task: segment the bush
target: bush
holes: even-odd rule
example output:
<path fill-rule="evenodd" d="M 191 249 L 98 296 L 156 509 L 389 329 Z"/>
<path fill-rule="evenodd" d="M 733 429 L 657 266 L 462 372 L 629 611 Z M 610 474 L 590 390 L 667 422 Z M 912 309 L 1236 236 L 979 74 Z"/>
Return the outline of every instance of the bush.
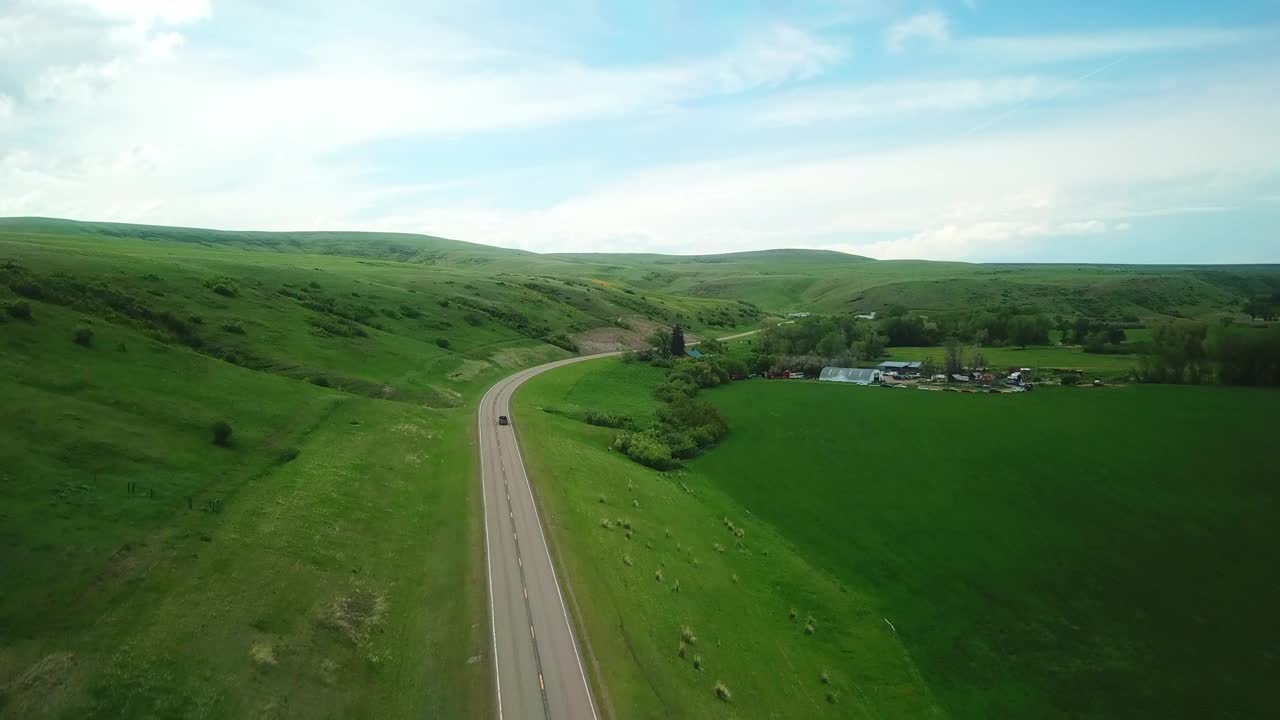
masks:
<path fill-rule="evenodd" d="M 212 427 L 213 443 L 224 448 L 230 445 L 231 438 L 233 431 L 231 426 L 225 421 L 220 420 L 214 423 Z"/>
<path fill-rule="evenodd" d="M 687 625 L 681 626 L 681 641 L 688 645 L 696 645 L 697 639 L 691 627 Z"/>
<path fill-rule="evenodd" d="M 603 411 L 597 410 L 587 410 L 584 416 L 584 421 L 588 424 L 596 426 L 614 428 L 621 428 L 629 426 L 632 422 L 632 418 L 628 416 L 616 415 Z"/>
<path fill-rule="evenodd" d="M 74 334 L 74 342 L 77 344 L 87 348 L 91 347 L 93 343 L 94 333 L 89 328 L 81 327 L 76 330 Z"/>
<path fill-rule="evenodd" d="M 443 349 L 449 349 L 451 342 L 447 339 L 442 337 L 435 340 L 435 344 L 439 347 Z"/>
<path fill-rule="evenodd" d="M 204 322 L 204 318 L 198 314 L 194 314 L 189 317 L 189 322 L 194 325 L 202 325 Z"/>
<path fill-rule="evenodd" d="M 16 301 L 8 304 L 5 308 L 5 312 L 13 318 L 25 320 L 30 320 L 32 316 L 30 305 L 24 301 Z"/>
<path fill-rule="evenodd" d="M 288 448 L 282 451 L 277 461 L 281 464 L 286 464 L 294 460 L 300 454 L 300 450 L 297 448 Z"/>
<path fill-rule="evenodd" d="M 230 322 L 222 324 L 222 329 L 227 332 L 240 335 L 244 335 L 246 332 L 242 325 L 237 322 Z"/>
<path fill-rule="evenodd" d="M 220 284 L 215 284 L 212 289 L 215 293 L 227 297 L 235 297 L 236 293 L 234 289 L 228 286 Z"/>
<path fill-rule="evenodd" d="M 447 299 L 441 299 L 437 301 L 437 302 L 440 307 L 444 308 L 448 308 L 450 305 L 450 301 Z"/>
<path fill-rule="evenodd" d="M 317 386 L 327 388 L 332 386 L 329 380 L 326 376 L 315 376 L 310 378 L 309 377 L 309 382 Z"/>
<path fill-rule="evenodd" d="M 464 321 L 473 326 L 480 326 L 483 322 L 483 318 L 480 314 L 473 312 L 469 312 L 464 317 Z"/>
<path fill-rule="evenodd" d="M 645 466 L 659 470 L 671 470 L 680 466 L 679 461 L 675 459 L 670 448 L 654 435 L 652 429 L 641 432 L 622 432 L 615 441 L 613 447 L 635 461 Z"/>
<path fill-rule="evenodd" d="M 719 699 L 727 703 L 731 701 L 731 692 L 723 682 L 717 682 L 714 688 L 716 694 Z"/>

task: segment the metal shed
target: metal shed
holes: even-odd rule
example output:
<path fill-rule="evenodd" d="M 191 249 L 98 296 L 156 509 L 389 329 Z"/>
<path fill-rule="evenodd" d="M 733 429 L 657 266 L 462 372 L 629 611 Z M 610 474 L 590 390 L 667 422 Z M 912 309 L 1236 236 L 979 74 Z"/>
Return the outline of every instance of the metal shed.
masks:
<path fill-rule="evenodd" d="M 868 385 L 880 382 L 882 374 L 880 370 L 867 368 L 854 368 L 824 367 L 818 379 L 821 381 L 850 383 L 862 385 Z"/>

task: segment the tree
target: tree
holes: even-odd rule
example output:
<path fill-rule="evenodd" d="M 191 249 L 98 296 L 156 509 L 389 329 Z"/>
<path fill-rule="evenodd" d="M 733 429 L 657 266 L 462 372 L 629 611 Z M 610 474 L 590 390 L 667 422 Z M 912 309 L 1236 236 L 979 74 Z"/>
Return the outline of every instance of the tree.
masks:
<path fill-rule="evenodd" d="M 214 423 L 212 427 L 213 440 L 213 444 L 223 447 L 229 446 L 231 437 L 233 432 L 231 426 L 225 421 L 221 420 Z"/>
<path fill-rule="evenodd" d="M 703 340 L 699 345 L 699 350 L 705 354 L 711 354 L 716 355 L 725 353 L 725 347 L 723 343 L 716 339 L 712 338 L 711 339 Z"/>
<path fill-rule="evenodd" d="M 88 328 L 81 327 L 76 330 L 74 336 L 74 341 L 75 343 L 87 348 L 92 346 L 94 335 L 92 331 Z"/>
<path fill-rule="evenodd" d="M 842 330 L 836 329 L 824 336 L 818 343 L 816 349 L 818 354 L 829 357 L 834 357 L 844 352 L 848 347 L 848 340 Z"/>
<path fill-rule="evenodd" d="M 670 356 L 673 343 L 673 339 L 671 331 L 665 328 L 657 328 L 649 338 L 649 342 L 654 351 L 661 356 Z"/>
<path fill-rule="evenodd" d="M 921 362 L 920 374 L 926 378 L 930 378 L 934 375 L 937 374 L 938 368 L 937 364 L 931 355 L 924 358 Z"/>
<path fill-rule="evenodd" d="M 952 337 L 947 340 L 944 345 L 944 371 L 948 376 L 961 373 L 963 369 L 962 353 L 963 347 L 958 339 Z"/>
<path fill-rule="evenodd" d="M 685 353 L 685 342 L 683 329 L 679 323 L 673 326 L 670 335 L 671 335 L 670 354 L 674 357 L 682 357 Z"/>
<path fill-rule="evenodd" d="M 975 347 L 971 359 L 970 367 L 976 370 L 986 368 L 986 360 L 981 348 L 982 347 Z"/>

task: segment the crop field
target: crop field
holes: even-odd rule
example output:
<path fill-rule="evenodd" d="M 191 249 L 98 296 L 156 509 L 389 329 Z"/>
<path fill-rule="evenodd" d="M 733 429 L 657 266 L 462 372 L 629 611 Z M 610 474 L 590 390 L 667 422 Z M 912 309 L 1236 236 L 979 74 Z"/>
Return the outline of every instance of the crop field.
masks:
<path fill-rule="evenodd" d="M 853 588 L 874 596 L 877 610 L 892 621 L 938 701 L 955 717 L 1264 717 L 1280 710 L 1269 685 L 1280 624 L 1270 610 L 1280 602 L 1272 549 L 1280 544 L 1276 518 L 1280 489 L 1259 467 L 1279 395 L 1271 390 L 1181 387 L 1063 388 L 1016 396 L 963 395 L 756 381 L 708 393 L 728 416 L 733 431 L 723 445 L 692 464 L 695 471 L 791 541 L 802 555 Z"/>
<path fill-rule="evenodd" d="M 1184 387 L 1055 388 L 1018 396 L 970 395 L 752 380 L 703 393 L 727 414 L 730 437 L 681 472 L 663 475 L 643 468 L 607 449 L 613 432 L 539 410 L 575 394 L 578 407 L 642 403 L 650 368 L 600 360 L 555 371 L 532 381 L 516 396 L 521 433 L 533 480 L 550 517 L 560 563 L 569 570 L 578 613 L 611 705 L 637 717 L 793 716 L 870 717 L 1263 717 L 1280 711 L 1269 685 L 1280 624 L 1270 610 L 1280 602 L 1271 548 L 1280 545 L 1274 521 L 1280 494 L 1257 460 L 1280 397 L 1274 391 Z M 694 628 L 705 670 L 696 670 L 678 652 L 680 626 Z M 717 701 L 711 689 L 720 680 L 734 691 L 731 705 Z M 723 524 L 725 518 L 746 530 L 741 550 Z M 632 523 L 632 537 L 617 529 L 616 519 Z M 808 682 L 826 670 L 830 685 Z M 807 618 L 815 620 L 814 635 L 801 630 Z"/>

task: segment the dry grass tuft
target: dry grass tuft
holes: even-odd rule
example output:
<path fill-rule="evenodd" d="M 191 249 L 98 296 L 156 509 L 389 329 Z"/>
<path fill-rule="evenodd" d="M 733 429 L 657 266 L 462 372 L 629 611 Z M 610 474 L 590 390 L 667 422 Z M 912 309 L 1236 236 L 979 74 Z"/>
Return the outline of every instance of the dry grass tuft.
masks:
<path fill-rule="evenodd" d="M 270 644 L 263 641 L 255 641 L 251 647 L 249 654 L 254 664 L 262 668 L 277 666 L 277 660 L 274 654 L 274 649 Z"/>
<path fill-rule="evenodd" d="M 732 697 L 731 693 L 727 686 L 722 682 L 717 682 L 714 688 L 714 690 L 718 698 L 726 703 L 731 701 Z"/>
<path fill-rule="evenodd" d="M 381 622 L 386 610 L 386 603 L 384 595 L 369 590 L 359 589 L 348 595 L 337 598 L 326 610 L 322 618 L 324 624 L 337 630 L 352 643 L 359 645 L 367 641 L 371 628 Z"/>

